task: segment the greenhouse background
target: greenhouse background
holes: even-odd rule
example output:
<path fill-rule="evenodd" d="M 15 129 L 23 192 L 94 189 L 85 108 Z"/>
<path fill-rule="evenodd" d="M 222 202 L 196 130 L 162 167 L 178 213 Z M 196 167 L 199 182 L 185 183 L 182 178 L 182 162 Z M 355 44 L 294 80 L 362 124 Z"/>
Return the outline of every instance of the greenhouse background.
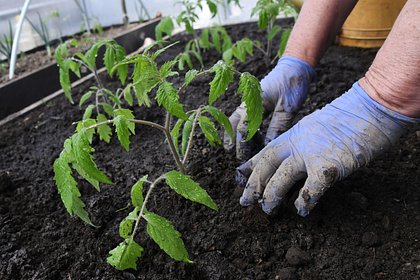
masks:
<path fill-rule="evenodd" d="M 39 23 L 39 15 L 45 23 L 49 31 L 51 40 L 77 33 L 85 29 L 85 22 L 81 10 L 78 5 L 86 9 L 88 20 L 91 27 L 99 24 L 102 28 L 123 23 L 122 1 L 115 0 L 32 0 L 28 10 L 27 17 L 35 23 Z M 153 18 L 159 13 L 164 16 L 169 15 L 176 16 L 181 10 L 181 5 L 172 0 L 155 0 L 153 1 L 125 0 L 128 15 L 130 22 L 134 22 Z M 221 7 L 223 12 L 219 13 L 217 17 L 212 19 L 210 12 L 206 5 L 199 15 L 200 18 L 195 27 L 199 28 L 215 24 L 225 24 L 249 21 L 251 18 L 251 10 L 257 0 L 246 0 L 240 2 L 242 9 L 232 4 L 227 4 L 227 0 Z M 0 37 L 9 31 L 9 21 L 15 31 L 19 16 L 22 7 L 25 1 L 21 0 L 12 1 L 6 0 L 0 0 L 0 5 L 2 8 L 0 12 Z M 23 24 L 19 47 L 19 51 L 27 51 L 43 44 L 42 40 L 34 30 L 26 19 Z"/>

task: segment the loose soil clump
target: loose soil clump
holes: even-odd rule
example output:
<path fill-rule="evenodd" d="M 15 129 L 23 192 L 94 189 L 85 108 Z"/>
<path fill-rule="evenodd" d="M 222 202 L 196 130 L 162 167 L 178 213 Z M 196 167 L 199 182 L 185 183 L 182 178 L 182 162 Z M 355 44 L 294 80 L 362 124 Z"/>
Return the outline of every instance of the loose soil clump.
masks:
<path fill-rule="evenodd" d="M 194 264 L 187 264 L 174 261 L 141 232 L 136 236 L 146 249 L 136 271 L 117 271 L 105 262 L 108 252 L 119 243 L 118 226 L 129 210 L 118 210 L 127 206 L 131 186 L 144 174 L 161 174 L 175 166 L 169 151 L 161 142 L 160 132 L 142 127 L 137 128 L 137 135 L 133 136 L 130 154 L 126 153 L 115 138 L 108 144 L 99 141 L 94 144 L 96 161 L 116 185 L 104 186 L 99 193 L 80 179 L 79 186 L 88 211 L 98 228 L 89 227 L 79 220 L 69 217 L 59 197 L 53 178 L 52 163 L 62 149 L 63 142 L 75 128 L 71 122 L 81 119 L 83 111 L 72 105 L 62 96 L 1 127 L 0 142 L 0 279 L 213 279 L 420 279 L 420 189 L 420 138 L 413 130 L 404 135 L 394 147 L 369 165 L 360 169 L 326 193 L 314 211 L 305 219 L 297 215 L 292 204 L 302 183 L 298 185 L 277 216 L 266 216 L 258 207 L 242 208 L 239 204 L 240 189 L 235 184 L 235 168 L 238 164 L 233 152 L 226 152 L 222 147 L 210 148 L 201 134 L 198 138 L 188 167 L 190 175 L 206 189 L 219 206 L 218 213 L 181 198 L 162 184 L 155 190 L 156 200 L 150 203 L 151 210 L 169 219 L 182 234 Z M 325 105 L 341 94 L 363 75 L 374 58 L 376 51 L 332 46 L 316 69 L 318 78 L 311 86 L 310 94 L 296 120 Z M 183 98 L 187 105 L 200 104 L 208 97 L 209 79 L 201 78 L 196 80 Z M 227 28 L 235 40 L 246 36 L 263 41 L 263 35 L 254 23 Z M 260 53 L 238 67 L 241 72 L 245 70 L 261 78 L 269 72 Z M 232 113 L 240 101 L 232 84 L 227 96 L 218 101 L 217 106 L 223 108 L 226 114 Z M 144 119 L 164 122 L 163 110 L 153 105 L 153 109 L 135 108 L 135 115 Z M 183 51 L 184 44 L 179 44 L 165 53 L 167 59 Z M 215 63 L 216 53 L 208 52 L 203 57 L 208 66 Z M 73 91 L 79 95 L 91 85 L 86 83 Z M 107 80 L 108 87 L 112 89 L 118 85 L 115 81 Z M 187 36 L 179 35 L 173 40 L 184 40 Z"/>

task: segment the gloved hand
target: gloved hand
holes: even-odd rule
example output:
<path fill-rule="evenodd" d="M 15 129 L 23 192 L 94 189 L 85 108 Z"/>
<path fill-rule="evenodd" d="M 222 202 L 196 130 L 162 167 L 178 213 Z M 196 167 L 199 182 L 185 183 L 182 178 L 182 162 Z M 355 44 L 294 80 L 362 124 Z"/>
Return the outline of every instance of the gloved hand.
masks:
<path fill-rule="evenodd" d="M 299 215 L 304 216 L 309 214 L 325 191 L 331 187 L 335 182 L 344 178 L 360 167 L 366 164 L 394 144 L 409 125 L 420 121 L 420 119 L 410 118 L 386 108 L 369 97 L 356 82 L 350 90 L 322 109 L 314 112 L 304 118 L 289 130 L 268 144 L 263 150 L 237 169 L 237 177 L 242 185 L 246 184 L 240 203 L 245 207 L 260 201 L 263 211 L 269 214 L 279 204 L 296 181 L 308 177 L 295 202 L 295 206 Z"/>
<path fill-rule="evenodd" d="M 273 112 L 272 118 L 264 141 L 267 143 L 274 139 L 281 133 L 289 129 L 295 112 L 299 109 L 306 98 L 308 93 L 310 83 L 315 75 L 313 68 L 307 63 L 297 58 L 289 56 L 283 56 L 278 62 L 275 68 L 261 81 L 261 85 L 263 92 L 263 106 L 266 114 Z M 224 134 L 224 147 L 229 150 L 236 145 L 237 159 L 244 161 L 249 159 L 251 141 L 245 142 L 246 136 L 246 120 L 247 118 L 245 105 L 241 104 L 229 118 L 234 131 L 234 138 L 236 142 L 231 142 L 228 133 Z"/>

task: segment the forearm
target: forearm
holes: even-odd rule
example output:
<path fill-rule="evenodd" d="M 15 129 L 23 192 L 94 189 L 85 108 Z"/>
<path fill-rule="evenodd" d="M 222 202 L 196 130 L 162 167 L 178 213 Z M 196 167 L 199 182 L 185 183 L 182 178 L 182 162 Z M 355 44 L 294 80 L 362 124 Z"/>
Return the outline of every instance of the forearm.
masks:
<path fill-rule="evenodd" d="M 319 61 L 340 30 L 345 20 L 357 2 L 357 0 L 306 0 L 302 8 L 287 45 L 284 55 L 289 55 L 300 59 L 307 62 L 314 67 Z"/>
<path fill-rule="evenodd" d="M 409 0 L 404 7 L 396 21 L 391 32 L 383 45 L 365 76 L 358 82 L 361 86 L 369 95 L 373 99 L 379 103 L 392 110 L 411 117 L 420 117 L 420 23 L 419 19 L 420 7 L 420 1 L 413 0 Z"/>

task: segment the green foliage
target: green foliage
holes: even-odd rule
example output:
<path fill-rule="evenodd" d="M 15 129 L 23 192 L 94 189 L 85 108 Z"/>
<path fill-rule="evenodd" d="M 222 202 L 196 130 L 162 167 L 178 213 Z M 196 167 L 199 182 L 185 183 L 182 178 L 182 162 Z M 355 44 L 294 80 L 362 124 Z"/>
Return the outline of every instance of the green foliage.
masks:
<path fill-rule="evenodd" d="M 131 268 L 132 269 L 137 269 L 136 261 L 141 255 L 144 249 L 138 244 L 133 240 L 126 240 L 121 242 L 117 247 L 110 251 L 110 255 L 107 259 L 107 262 L 119 270 L 123 270 Z"/>
<path fill-rule="evenodd" d="M 157 41 L 162 41 L 163 35 L 164 34 L 171 36 L 173 31 L 174 27 L 173 21 L 171 17 L 163 17 L 159 23 L 155 28 L 155 37 Z"/>
<path fill-rule="evenodd" d="M 114 125 L 116 128 L 116 132 L 119 140 L 121 144 L 127 152 L 129 151 L 129 147 L 130 141 L 129 139 L 130 135 L 134 135 L 135 133 L 135 124 L 129 121 L 135 118 L 131 111 L 127 109 L 119 109 L 114 111 L 115 115 L 114 121 Z"/>
<path fill-rule="evenodd" d="M 248 124 L 247 131 L 248 135 L 246 141 L 250 140 L 259 128 L 262 122 L 263 109 L 262 100 L 262 91 L 259 80 L 254 76 L 246 72 L 241 75 L 239 84 L 238 93 L 242 94 L 242 102 L 246 103 L 247 118 Z"/>
<path fill-rule="evenodd" d="M 49 57 L 50 55 L 51 57 L 50 40 L 50 34 L 47 25 L 47 21 L 43 20 L 39 12 L 37 12 L 38 20 L 38 25 L 35 24 L 30 18 L 26 17 L 27 21 L 28 21 L 32 28 L 39 36 L 43 42 L 46 48 Z"/>
<path fill-rule="evenodd" d="M 207 140 L 211 145 L 219 145 L 221 144 L 221 140 L 214 125 L 214 124 L 208 117 L 204 116 L 199 116 L 198 121 L 199 125 Z"/>
<path fill-rule="evenodd" d="M 195 182 L 189 177 L 177 171 L 170 171 L 164 175 L 167 184 L 177 193 L 185 198 L 190 200 L 204 205 L 214 210 L 218 210 L 217 206 L 205 190 L 203 189 Z"/>
<path fill-rule="evenodd" d="M 61 71 L 67 97 L 71 100 L 71 85 L 69 79 L 70 73 L 79 73 L 81 65 L 85 65 L 94 75 L 98 85 L 92 87 L 80 98 L 79 105 L 84 111 L 81 121 L 76 122 L 76 131 L 64 144 L 64 149 L 54 163 L 54 176 L 61 198 L 68 213 L 79 217 L 88 224 L 93 225 L 83 203 L 73 172 L 77 173 L 99 191 L 100 183 L 112 184 L 111 180 L 95 165 L 92 145 L 94 137 L 109 143 L 113 134 L 111 125 L 115 126 L 115 133 L 124 150 L 129 151 L 130 143 L 130 136 L 135 134 L 135 124 L 147 125 L 163 132 L 179 169 L 168 172 L 151 182 L 144 176 L 131 187 L 131 204 L 134 209 L 119 223 L 119 234 L 122 240 L 118 246 L 109 252 L 107 262 L 119 270 L 136 269 L 138 261 L 144 250 L 135 240 L 136 232 L 141 225 L 141 218 L 147 222 L 147 233 L 169 256 L 176 260 L 187 262 L 191 262 L 187 251 L 179 233 L 170 221 L 150 211 L 146 207 L 151 193 L 160 181 L 165 180 L 167 185 L 181 196 L 194 202 L 202 204 L 214 210 L 218 210 L 217 206 L 205 190 L 184 173 L 185 166 L 197 126 L 201 129 L 208 142 L 213 145 L 222 143 L 214 122 L 220 123 L 232 138 L 233 129 L 226 115 L 213 105 L 202 105 L 195 109 L 185 112 L 179 96 L 197 76 L 212 74 L 214 78 L 210 83 L 209 103 L 212 104 L 223 94 L 238 72 L 231 65 L 221 61 L 208 70 L 191 70 L 186 73 L 180 87 L 176 88 L 170 80 L 180 74 L 173 69 L 181 59 L 168 60 L 159 66 L 155 59 L 170 46 L 152 52 L 150 46 L 143 53 L 126 58 L 125 51 L 112 40 L 103 40 L 96 43 L 86 53 L 79 53 L 72 57 L 68 57 L 68 46 L 72 41 L 62 45 L 57 49 L 56 57 Z M 243 73 L 239 82 L 239 92 L 243 94 L 242 99 L 246 103 L 248 112 L 255 120 L 250 121 L 249 132 L 253 133 L 257 124 L 261 119 L 261 90 L 257 79 L 249 73 Z M 155 94 L 156 103 L 165 109 L 167 116 L 164 125 L 136 119 L 132 110 L 125 108 L 126 105 L 134 106 L 133 90 L 140 106 L 152 106 L 149 94 Z M 126 82 L 128 65 L 133 65 L 133 72 L 125 86 L 114 91 L 105 88 L 98 77 L 96 69 L 97 54 L 101 48 L 105 48 L 104 62 L 109 77 L 116 73 L 122 85 Z M 150 184 L 147 193 L 143 196 L 144 184 Z M 249 51 L 248 46 L 240 44 L 240 48 Z M 197 46 L 191 42 L 192 49 Z"/>
<path fill-rule="evenodd" d="M 291 29 L 289 28 L 288 28 L 284 30 L 281 35 L 280 43 L 278 51 L 277 56 L 280 57 L 282 56 L 284 52 L 289 38 L 291 33 Z"/>
<path fill-rule="evenodd" d="M 234 72 L 232 69 L 232 67 L 222 61 L 218 61 L 211 69 L 211 71 L 215 73 L 215 77 L 214 78 L 210 83 L 210 87 L 209 104 L 212 105 L 221 95 L 225 93 L 227 87 L 231 82 L 233 80 Z"/>
<path fill-rule="evenodd" d="M 181 238 L 181 234 L 174 228 L 170 221 L 158 215 L 151 212 L 149 212 L 144 215 L 144 217 L 147 222 L 147 232 L 152 239 L 158 244 L 160 248 L 164 251 L 172 258 L 176 260 L 190 263 L 193 262 L 189 259 L 189 255 Z"/>
<path fill-rule="evenodd" d="M 10 63 L 11 53 L 12 55 L 12 49 L 13 45 L 14 35 L 11 22 L 10 19 L 8 22 L 9 26 L 8 33 L 3 34 L 1 38 L 0 39 L 0 54 L 4 55 L 6 58 L 8 63 Z"/>

